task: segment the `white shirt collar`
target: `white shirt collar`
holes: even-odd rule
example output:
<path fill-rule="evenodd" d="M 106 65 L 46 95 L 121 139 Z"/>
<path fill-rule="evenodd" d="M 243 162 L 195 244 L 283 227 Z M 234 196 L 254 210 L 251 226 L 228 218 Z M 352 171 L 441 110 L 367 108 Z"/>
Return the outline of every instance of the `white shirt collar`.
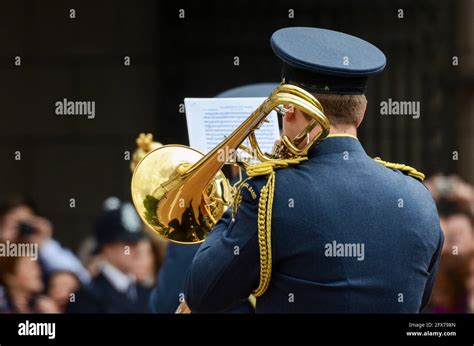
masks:
<path fill-rule="evenodd" d="M 120 292 L 125 293 L 128 289 L 131 284 L 135 282 L 135 277 L 131 274 L 126 274 L 122 272 L 114 266 L 108 262 L 104 260 L 102 267 L 102 273 L 108 280 L 114 288 Z"/>

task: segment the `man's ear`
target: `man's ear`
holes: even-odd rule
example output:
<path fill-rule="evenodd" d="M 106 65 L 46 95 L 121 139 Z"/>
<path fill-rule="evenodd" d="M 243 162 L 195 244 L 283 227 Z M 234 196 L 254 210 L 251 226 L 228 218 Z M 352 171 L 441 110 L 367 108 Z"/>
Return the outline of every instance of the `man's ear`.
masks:
<path fill-rule="evenodd" d="M 365 107 L 361 115 L 358 120 L 357 125 L 356 123 L 356 128 L 358 128 L 362 122 L 366 114 L 367 108 L 367 100 L 365 100 Z"/>
<path fill-rule="evenodd" d="M 366 108 L 358 120 L 357 125 L 356 123 L 356 128 L 358 128 L 362 122 L 365 116 L 366 112 L 366 109 L 368 108 Z"/>

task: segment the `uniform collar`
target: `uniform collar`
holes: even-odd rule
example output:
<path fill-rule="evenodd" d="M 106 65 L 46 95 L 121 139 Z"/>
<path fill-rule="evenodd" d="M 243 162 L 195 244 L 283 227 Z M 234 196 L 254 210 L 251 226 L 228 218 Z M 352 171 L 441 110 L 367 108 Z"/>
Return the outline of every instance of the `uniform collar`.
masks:
<path fill-rule="evenodd" d="M 126 292 L 130 285 L 135 282 L 133 275 L 128 275 L 122 272 L 114 266 L 105 260 L 102 266 L 102 274 L 107 278 L 110 283 L 117 291 L 122 292 Z"/>
<path fill-rule="evenodd" d="M 336 153 L 341 153 L 347 151 L 356 151 L 365 153 L 364 149 L 359 141 L 355 136 L 343 134 L 331 134 L 319 144 L 311 148 L 308 153 L 308 157 L 320 156 L 321 155 Z"/>

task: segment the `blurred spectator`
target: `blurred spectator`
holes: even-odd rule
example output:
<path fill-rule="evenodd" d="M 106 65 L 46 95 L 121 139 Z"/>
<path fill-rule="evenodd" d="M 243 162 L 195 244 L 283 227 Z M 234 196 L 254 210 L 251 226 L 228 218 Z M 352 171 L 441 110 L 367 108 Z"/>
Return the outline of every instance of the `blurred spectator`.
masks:
<path fill-rule="evenodd" d="M 467 269 L 466 283 L 467 297 L 466 302 L 467 300 L 467 312 L 472 313 L 474 313 L 474 251 L 469 254 L 467 261 L 466 269 Z"/>
<path fill-rule="evenodd" d="M 60 312 L 65 312 L 67 306 L 70 301 L 71 294 L 77 291 L 80 285 L 80 281 L 74 273 L 67 271 L 59 271 L 52 273 L 49 277 L 47 295 L 54 301 Z"/>
<path fill-rule="evenodd" d="M 455 203 L 458 207 L 467 211 L 470 215 L 474 215 L 474 187 L 470 185 L 458 176 L 456 175 L 449 175 L 449 176 L 438 174 L 431 177 L 425 181 L 425 184 L 431 192 L 435 201 L 439 203 L 448 202 Z"/>
<path fill-rule="evenodd" d="M 8 312 L 15 313 L 55 313 L 60 311 L 55 303 L 49 298 L 40 294 L 44 287 L 42 280 L 42 276 L 41 269 L 38 262 L 29 257 L 21 257 L 10 256 L 6 257 L 0 257 L 0 285 L 2 286 L 0 292 L 0 312 L 4 313 Z"/>
<path fill-rule="evenodd" d="M 143 240 L 139 241 L 136 248 L 136 258 L 134 266 L 134 274 L 136 277 L 137 281 L 145 287 L 152 288 L 155 284 L 155 280 L 156 274 L 159 270 L 160 262 L 160 256 L 158 246 L 153 243 L 151 237 L 146 236 Z"/>
<path fill-rule="evenodd" d="M 148 312 L 148 299 L 150 290 L 144 287 L 136 280 L 135 273 L 140 241 L 145 237 L 142 224 L 132 205 L 128 203 L 122 203 L 117 198 L 111 197 L 104 202 L 104 210 L 98 219 L 95 231 L 98 249 L 103 259 L 100 272 L 91 283 L 80 288 L 74 300 L 69 303 L 67 312 L 78 313 L 139 313 Z"/>
<path fill-rule="evenodd" d="M 473 220 L 474 210 L 474 188 L 456 175 L 445 175 L 437 174 L 424 182 L 431 192 L 436 202 L 440 216 L 441 227 L 444 233 L 445 239 L 441 261 L 432 294 L 429 311 L 437 313 L 455 313 L 468 311 L 473 312 L 474 304 L 474 262 L 472 253 L 474 248 L 474 224 Z"/>
<path fill-rule="evenodd" d="M 429 306 L 427 309 L 428 312 L 439 313 L 459 313 L 466 312 L 466 290 L 465 286 L 466 272 L 466 257 L 447 254 L 443 254 L 440 263 Z"/>
<path fill-rule="evenodd" d="M 20 238 L 27 236 L 30 230 L 26 227 L 27 223 L 23 221 L 32 220 L 35 208 L 32 202 L 21 197 L 12 197 L 0 203 L 0 241 L 10 240 L 11 241 L 15 241 Z"/>
<path fill-rule="evenodd" d="M 468 255 L 474 248 L 474 222 L 472 216 L 468 211 L 462 209 L 457 204 L 450 202 L 442 201 L 438 203 L 438 208 L 440 215 L 440 219 L 441 227 L 444 233 L 445 241 L 443 249 L 443 253 L 454 255 Z"/>
<path fill-rule="evenodd" d="M 53 231 L 52 224 L 46 219 L 37 215 L 33 203 L 21 197 L 14 197 L 0 203 L 0 241 L 19 241 L 37 244 L 39 245 L 39 251 L 40 263 L 46 276 L 53 271 L 66 269 L 73 272 L 79 277 L 81 281 L 86 282 L 90 281 L 90 276 L 76 256 L 69 250 L 61 246 L 58 241 L 52 238 Z"/>

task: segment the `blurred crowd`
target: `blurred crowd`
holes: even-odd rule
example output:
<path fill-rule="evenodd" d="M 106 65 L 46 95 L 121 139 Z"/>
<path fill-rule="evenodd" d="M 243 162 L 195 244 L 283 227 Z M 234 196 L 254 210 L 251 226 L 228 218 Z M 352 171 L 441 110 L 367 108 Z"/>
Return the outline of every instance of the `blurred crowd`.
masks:
<path fill-rule="evenodd" d="M 163 243 L 144 231 L 142 223 L 131 204 L 112 197 L 106 200 L 96 222 L 93 232 L 83 242 L 76 253 L 60 244 L 54 237 L 53 227 L 50 221 L 40 215 L 32 202 L 19 197 L 6 200 L 0 204 L 0 260 L 0 313 L 139 313 L 173 311 L 176 304 L 168 308 L 165 301 L 159 306 L 162 295 L 155 293 L 151 300 L 152 289 L 157 286 L 157 279 L 164 256 L 165 248 Z M 441 261 L 430 303 L 427 309 L 429 313 L 474 312 L 474 188 L 457 176 L 436 175 L 424 181 L 437 204 L 441 225 L 445 238 Z M 38 250 L 22 255 L 18 244 L 36 244 Z M 165 280 L 169 276 L 162 273 Z M 172 256 L 173 246 L 169 250 Z"/>
<path fill-rule="evenodd" d="M 433 290 L 428 311 L 435 313 L 474 313 L 474 187 L 455 175 L 448 176 L 439 174 L 428 179 L 425 184 L 431 192 L 437 204 L 441 225 L 445 238 L 440 265 Z"/>
<path fill-rule="evenodd" d="M 0 313 L 145 313 L 150 311 L 148 302 L 162 259 L 162 246 L 144 230 L 141 222 L 132 205 L 113 197 L 107 199 L 98 218 L 93 232 L 81 245 L 77 254 L 63 246 L 53 237 L 53 227 L 50 221 L 38 214 L 33 203 L 24 198 L 14 197 L 3 202 L 0 206 L 0 291 Z"/>

